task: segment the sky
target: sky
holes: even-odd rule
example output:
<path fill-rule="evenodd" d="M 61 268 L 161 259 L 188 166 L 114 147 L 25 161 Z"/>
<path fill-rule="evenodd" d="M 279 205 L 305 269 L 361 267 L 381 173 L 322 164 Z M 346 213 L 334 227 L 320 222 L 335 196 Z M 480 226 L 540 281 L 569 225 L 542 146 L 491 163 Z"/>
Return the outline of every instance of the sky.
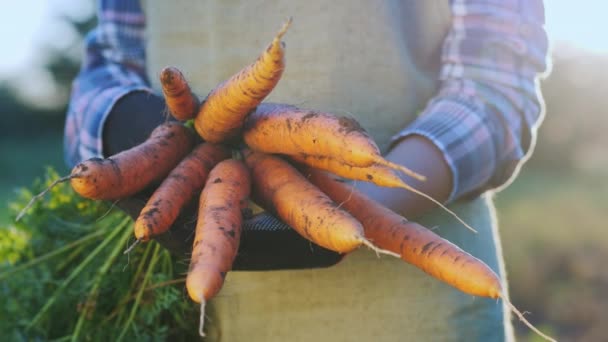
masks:
<path fill-rule="evenodd" d="M 58 20 L 53 18 L 62 13 L 76 17 L 86 15 L 93 10 L 91 2 L 79 0 L 22 0 L 18 1 L 0 0 L 3 9 L 0 13 L 0 41 L 5 52 L 0 55 L 0 77 L 9 74 L 18 69 L 38 62 L 36 55 L 37 49 L 43 44 L 51 42 L 61 48 L 62 42 L 68 43 L 73 34 L 65 27 L 58 25 Z M 563 42 L 589 50 L 595 53 L 608 53 L 608 20 L 605 15 L 608 11 L 608 1 L 600 0 L 545 0 L 546 18 L 546 27 L 552 42 Z M 54 39 L 61 36 L 63 39 Z"/>
<path fill-rule="evenodd" d="M 51 82 L 37 67 L 43 63 L 41 56 L 45 46 L 60 49 L 67 49 L 76 37 L 75 32 L 56 18 L 60 15 L 66 15 L 75 18 L 85 17 L 94 11 L 94 1 L 72 0 L 0 0 L 2 10 L 0 12 L 0 42 L 3 50 L 0 56 L 0 79 L 13 78 L 24 70 L 41 85 L 38 90 L 43 89 L 45 82 Z M 608 54 L 608 20 L 605 15 L 608 11 L 608 0 L 545 0 L 546 20 L 546 28 L 553 47 L 563 43 L 597 54 Z"/>
<path fill-rule="evenodd" d="M 65 48 L 76 36 L 67 25 L 61 23 L 57 16 L 62 15 L 77 19 L 85 17 L 94 11 L 93 1 L 73 0 L 0 0 L 0 40 L 3 52 L 0 56 L 0 77 L 17 69 L 38 63 L 40 59 L 35 55 L 40 52 L 40 46 L 49 45 L 55 48 Z"/>
<path fill-rule="evenodd" d="M 0 45 L 2 49 L 0 56 L 0 81 L 8 80 L 10 86 L 16 89 L 18 95 L 27 102 L 40 107 L 55 107 L 65 100 L 65 95 L 58 95 L 59 91 L 50 75 L 43 68 L 47 51 L 52 49 L 66 51 L 79 57 L 82 52 L 80 46 L 73 44 L 78 41 L 78 33 L 60 17 L 66 17 L 77 20 L 87 18 L 94 13 L 95 0 L 0 0 Z"/>

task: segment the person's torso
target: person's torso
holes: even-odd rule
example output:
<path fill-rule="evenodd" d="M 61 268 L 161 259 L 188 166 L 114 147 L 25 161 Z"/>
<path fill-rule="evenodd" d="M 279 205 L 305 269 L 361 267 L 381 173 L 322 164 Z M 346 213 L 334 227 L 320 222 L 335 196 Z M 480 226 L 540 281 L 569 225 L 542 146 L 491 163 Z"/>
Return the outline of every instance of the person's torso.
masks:
<path fill-rule="evenodd" d="M 286 69 L 282 78 L 267 100 L 355 117 L 374 138 L 382 151 L 386 150 L 390 137 L 406 126 L 422 108 L 435 91 L 441 44 L 450 22 L 448 1 L 371 1 L 367 0 L 333 1 L 271 1 L 265 0 L 243 1 L 166 1 L 144 0 L 143 5 L 147 22 L 147 46 L 148 74 L 154 86 L 159 89 L 158 74 L 163 67 L 170 65 L 176 66 L 182 70 L 198 95 L 205 96 L 210 90 L 245 66 L 253 62 L 272 39 L 284 21 L 291 16 L 294 22 L 284 37 L 286 45 Z"/>
<path fill-rule="evenodd" d="M 158 74 L 163 67 L 173 65 L 181 69 L 197 94 L 204 96 L 217 85 L 256 59 L 288 17 L 293 17 L 293 23 L 284 38 L 286 45 L 286 71 L 268 100 L 355 117 L 385 152 L 391 137 L 412 121 L 436 90 L 442 41 L 451 23 L 448 0 L 402 0 L 278 1 L 267 0 L 233 1 L 229 0 L 187 1 L 142 0 L 147 22 L 147 52 L 148 74 L 155 88 L 159 89 Z M 490 299 L 474 298 L 459 292 L 396 259 L 385 257 L 379 259 L 367 249 L 358 249 L 332 268 L 303 270 L 282 270 L 266 272 L 231 271 L 220 294 L 210 303 L 208 331 L 210 340 L 235 341 L 386 341 L 409 340 L 502 341 L 505 337 L 502 306 Z M 456 213 L 479 230 L 479 234 L 473 234 L 437 209 L 422 219 L 422 223 L 481 259 L 502 276 L 503 268 L 491 207 L 487 197 L 451 206 Z"/>

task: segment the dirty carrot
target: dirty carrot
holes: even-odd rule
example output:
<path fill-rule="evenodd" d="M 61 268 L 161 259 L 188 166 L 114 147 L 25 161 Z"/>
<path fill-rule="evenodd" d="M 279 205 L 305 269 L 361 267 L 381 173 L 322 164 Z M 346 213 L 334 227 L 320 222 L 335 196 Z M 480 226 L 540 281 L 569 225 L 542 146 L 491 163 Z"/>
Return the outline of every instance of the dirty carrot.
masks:
<path fill-rule="evenodd" d="M 231 154 L 227 148 L 209 143 L 203 143 L 198 146 L 175 167 L 156 190 L 147 202 L 146 206 L 142 210 L 134 225 L 135 237 L 143 242 L 147 241 L 152 237 L 166 232 L 173 223 L 185 205 L 200 193 L 211 169 L 222 160 L 230 158 Z"/>
<path fill-rule="evenodd" d="M 353 118 L 337 116 L 329 113 L 303 109 L 288 105 L 270 104 L 265 103 L 259 106 L 247 117 L 244 125 L 243 136 L 245 143 L 253 150 L 268 153 L 277 153 L 291 156 L 296 155 L 303 155 L 321 157 L 327 157 L 352 166 L 364 167 L 376 164 L 383 165 L 402 172 L 416 179 L 424 181 L 425 177 L 410 170 L 404 166 L 393 163 L 383 158 L 380 153 L 377 145 L 364 129 Z"/>
<path fill-rule="evenodd" d="M 388 187 L 403 187 L 404 181 L 399 178 L 391 168 L 377 164 L 363 167 L 350 165 L 332 158 L 301 154 L 299 155 L 292 155 L 288 157 L 299 164 L 304 164 L 313 168 L 328 171 L 338 176 L 352 180 L 357 180 L 369 182 L 379 186 Z"/>
<path fill-rule="evenodd" d="M 17 222 L 33 204 L 54 186 L 63 182 L 69 181 L 75 192 L 86 198 L 97 200 L 114 200 L 130 196 L 142 190 L 154 182 L 159 181 L 167 175 L 191 149 L 195 140 L 191 130 L 179 123 L 164 123 L 155 129 L 147 140 L 140 144 L 108 158 L 92 158 L 78 164 L 72 169 L 70 174 L 55 181 L 46 189 L 33 197 L 17 216 Z"/>
<path fill-rule="evenodd" d="M 451 215 L 468 229 L 474 232 L 478 232 L 474 228 L 462 219 L 455 213 L 433 197 L 409 185 L 398 176 L 393 169 L 383 165 L 375 164 L 365 167 L 352 166 L 328 157 L 321 157 L 306 155 L 293 155 L 290 158 L 299 163 L 304 164 L 317 169 L 328 171 L 338 176 L 352 180 L 367 181 L 379 186 L 386 187 L 401 188 L 414 193 L 431 201 Z"/>
<path fill-rule="evenodd" d="M 286 161 L 278 157 L 249 150 L 243 150 L 246 162 L 252 173 L 254 198 L 266 209 L 275 212 L 278 217 L 305 238 L 323 247 L 336 252 L 345 253 L 352 251 L 363 244 L 378 251 L 364 236 L 363 227 L 354 217 L 338 207 L 336 203 L 312 184 L 292 166 Z"/>
<path fill-rule="evenodd" d="M 366 196 L 344 182 L 318 170 L 306 169 L 305 173 L 310 181 L 322 190 L 360 221 L 363 225 L 366 237 L 379 247 L 401 255 L 401 259 L 417 267 L 432 276 L 468 294 L 496 299 L 502 298 L 524 324 L 543 337 L 549 340 L 554 340 L 541 332 L 527 321 L 520 312 L 513 305 L 505 295 L 500 279 L 493 270 L 480 260 L 422 226 L 405 218 Z"/>
<path fill-rule="evenodd" d="M 220 291 L 227 273 L 231 268 L 238 249 L 243 219 L 241 210 L 247 206 L 251 185 L 251 181 L 249 171 L 242 161 L 231 159 L 218 163 L 211 171 L 200 196 L 198 216 L 191 260 L 186 282 L 187 290 L 191 299 L 196 302 L 201 304 L 201 312 L 199 332 L 203 337 L 204 311 L 205 303 Z"/>
<path fill-rule="evenodd" d="M 178 123 L 164 123 L 155 129 L 147 140 L 141 144 L 105 159 L 93 158 L 76 165 L 73 169 L 70 176 L 70 182 L 73 189 L 82 196 L 90 199 L 105 200 L 120 199 L 134 194 L 142 190 L 153 182 L 163 179 L 179 162 L 183 157 L 189 153 L 194 143 L 194 138 L 189 129 Z"/>
<path fill-rule="evenodd" d="M 185 121 L 194 118 L 198 111 L 200 103 L 196 95 L 192 93 L 191 89 L 181 71 L 175 67 L 167 67 L 162 69 L 160 75 L 160 82 L 168 111 L 176 120 Z"/>
<path fill-rule="evenodd" d="M 291 23 L 291 17 L 282 27 L 270 44 L 263 52 L 254 63 L 246 67 L 215 88 L 207 97 L 200 109 L 194 121 L 195 129 L 204 140 L 212 142 L 221 142 L 232 138 L 237 135 L 241 128 L 245 116 L 260 103 L 272 91 L 279 81 L 285 67 L 285 53 L 284 44 L 281 40 Z"/>

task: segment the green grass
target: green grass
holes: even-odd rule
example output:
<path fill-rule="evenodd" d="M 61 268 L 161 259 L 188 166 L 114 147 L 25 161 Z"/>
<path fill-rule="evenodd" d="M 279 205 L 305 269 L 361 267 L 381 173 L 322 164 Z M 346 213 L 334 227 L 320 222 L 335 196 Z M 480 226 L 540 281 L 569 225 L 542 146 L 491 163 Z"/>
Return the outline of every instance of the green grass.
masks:
<path fill-rule="evenodd" d="M 75 194 L 69 184 L 64 183 L 52 188 L 41 201 L 36 202 L 19 222 L 11 222 L 5 227 L 0 226 L 0 297 L 4 298 L 0 310 L 0 330 L 5 340 L 16 341 L 79 340 L 94 341 L 117 341 L 124 337 L 125 341 L 192 341 L 197 332 L 198 307 L 186 299 L 183 290 L 183 278 L 187 265 L 171 257 L 169 253 L 154 241 L 134 250 L 127 256 L 122 253 L 132 241 L 133 223 L 130 217 L 118 210 L 110 210 L 110 203 L 85 199 Z M 58 174 L 49 170 L 41 175 L 36 181 L 12 200 L 12 209 L 22 208 L 29 200 L 31 193 L 38 193 L 58 178 Z"/>
<path fill-rule="evenodd" d="M 517 242 L 523 235 L 528 240 L 542 240 L 547 243 L 568 247 L 573 243 L 590 242 L 596 242 L 608 247 L 608 237 L 605 220 L 608 207 L 608 178 L 601 175 L 576 175 L 554 174 L 543 172 L 531 172 L 524 173 L 508 188 L 496 196 L 496 200 L 505 248 L 518 254 L 524 246 Z"/>

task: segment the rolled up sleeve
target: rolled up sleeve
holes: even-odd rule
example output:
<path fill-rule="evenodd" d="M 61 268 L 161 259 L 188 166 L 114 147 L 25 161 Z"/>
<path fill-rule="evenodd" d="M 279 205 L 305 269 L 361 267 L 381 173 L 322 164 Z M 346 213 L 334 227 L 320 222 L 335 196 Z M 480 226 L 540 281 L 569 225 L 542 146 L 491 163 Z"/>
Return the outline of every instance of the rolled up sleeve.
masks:
<path fill-rule="evenodd" d="M 66 164 L 70 167 L 85 159 L 103 156 L 102 130 L 105 120 L 114 105 L 120 98 L 133 91 L 152 91 L 145 75 L 145 62 L 144 39 L 145 20 L 138 1 L 109 1 L 105 0 L 98 3 L 98 24 L 85 38 L 86 53 L 81 69 L 74 81 L 67 113 L 64 135 L 64 155 Z"/>
<path fill-rule="evenodd" d="M 461 1 L 451 1 L 452 15 L 452 26 L 444 42 L 442 52 L 441 87 L 415 121 L 394 137 L 394 142 L 414 133 L 428 138 L 441 150 L 452 172 L 453 188 L 448 202 L 468 195 L 473 195 L 508 184 L 531 153 L 544 112 L 544 107 L 539 88 L 539 79 L 547 69 L 548 44 L 544 24 L 544 10 L 542 1 Z"/>

